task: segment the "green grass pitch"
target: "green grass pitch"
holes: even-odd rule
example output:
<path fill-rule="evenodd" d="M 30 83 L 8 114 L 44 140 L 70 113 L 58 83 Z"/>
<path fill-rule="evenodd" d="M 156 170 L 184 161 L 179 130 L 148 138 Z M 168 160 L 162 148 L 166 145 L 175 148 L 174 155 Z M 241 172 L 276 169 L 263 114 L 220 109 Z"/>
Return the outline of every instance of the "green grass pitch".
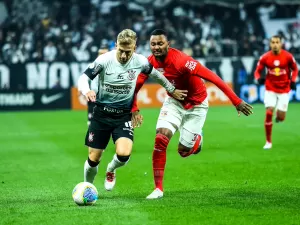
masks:
<path fill-rule="evenodd" d="M 0 216 L 0 224 L 58 224 L 145 225 L 220 224 L 265 224 L 275 225 L 300 224 L 300 104 L 291 104 L 285 122 L 273 125 L 273 149 L 268 151 L 262 149 L 265 142 L 263 123 L 265 113 L 262 105 L 256 105 L 252 117 L 238 116 L 233 107 L 210 107 L 204 130 L 204 148 L 201 154 L 182 159 L 177 152 L 178 134 L 172 139 L 168 149 L 165 179 L 165 195 L 163 199 L 149 201 L 144 198 L 153 190 L 151 159 L 155 130 L 155 125 L 159 109 L 143 109 L 144 125 L 135 131 L 135 142 L 131 159 L 128 165 L 118 170 L 116 188 L 111 192 L 105 192 L 103 185 L 105 169 L 115 151 L 111 142 L 104 154 L 95 183 L 99 193 L 99 199 L 94 207 L 79 207 L 72 201 L 71 192 L 75 185 L 83 180 L 83 164 L 87 157 L 87 150 L 83 143 L 86 130 L 86 111 L 23 112 L 1 113 L 0 118 Z"/>

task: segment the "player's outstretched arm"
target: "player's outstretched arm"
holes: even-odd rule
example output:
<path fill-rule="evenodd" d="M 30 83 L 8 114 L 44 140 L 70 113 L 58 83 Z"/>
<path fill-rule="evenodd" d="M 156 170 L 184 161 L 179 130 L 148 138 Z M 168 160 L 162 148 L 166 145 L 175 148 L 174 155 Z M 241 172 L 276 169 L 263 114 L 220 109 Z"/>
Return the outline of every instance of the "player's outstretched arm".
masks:
<path fill-rule="evenodd" d="M 153 68 L 150 74 L 148 75 L 154 79 L 168 91 L 175 99 L 180 100 L 184 100 L 184 99 L 187 95 L 188 90 L 181 90 L 175 89 L 175 87 L 167 80 L 165 76 L 162 75 L 159 71 L 154 68 Z"/>
<path fill-rule="evenodd" d="M 247 116 L 252 114 L 253 113 L 252 111 L 253 107 L 239 98 L 227 84 L 217 75 L 213 72 L 207 68 L 203 66 L 198 66 L 195 74 L 206 80 L 211 82 L 215 84 L 218 88 L 224 92 L 231 101 L 238 111 L 239 116 L 241 112 Z"/>
<path fill-rule="evenodd" d="M 88 84 L 89 78 L 86 74 L 83 74 L 79 77 L 78 82 L 78 90 L 85 96 L 87 101 L 95 102 L 96 100 L 96 93 L 92 90 L 90 90 L 89 83 Z"/>

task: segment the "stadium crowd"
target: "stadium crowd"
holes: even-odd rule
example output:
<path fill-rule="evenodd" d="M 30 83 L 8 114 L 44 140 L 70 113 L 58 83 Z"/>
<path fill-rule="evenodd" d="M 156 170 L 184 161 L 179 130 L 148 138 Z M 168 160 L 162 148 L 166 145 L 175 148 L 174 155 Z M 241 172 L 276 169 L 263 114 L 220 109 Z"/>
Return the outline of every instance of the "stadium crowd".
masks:
<path fill-rule="evenodd" d="M 111 50 L 114 46 L 115 38 L 117 33 L 124 28 L 132 28 L 138 33 L 138 47 L 137 52 L 147 55 L 150 53 L 149 46 L 149 33 L 156 28 L 163 28 L 168 32 L 171 45 L 182 50 L 195 58 L 206 57 L 233 56 L 259 56 L 268 49 L 268 38 L 260 21 L 265 18 L 277 18 L 300 17 L 300 6 L 286 6 L 260 3 L 247 5 L 241 4 L 236 8 L 214 5 L 197 5 L 169 0 L 158 1 L 138 0 L 134 1 L 124 0 L 92 0 L 88 1 L 72 0 L 57 0 L 53 1 L 47 0 L 4 0 L 4 7 L 0 7 L 2 16 L 5 11 L 7 15 L 2 21 L 0 29 L 0 63 L 7 64 L 32 61 L 89 61 L 95 58 L 100 46 L 106 46 Z M 280 32 L 284 39 L 285 48 L 295 54 L 300 54 L 300 31 L 299 24 L 295 26 L 291 25 L 286 33 Z"/>

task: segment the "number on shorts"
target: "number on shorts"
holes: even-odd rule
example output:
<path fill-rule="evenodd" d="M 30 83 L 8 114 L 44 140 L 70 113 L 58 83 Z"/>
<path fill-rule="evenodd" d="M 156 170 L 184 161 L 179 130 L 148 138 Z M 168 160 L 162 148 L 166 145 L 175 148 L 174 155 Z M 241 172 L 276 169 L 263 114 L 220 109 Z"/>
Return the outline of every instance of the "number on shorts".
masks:
<path fill-rule="evenodd" d="M 194 134 L 194 136 L 192 140 L 192 141 L 196 141 L 197 135 L 198 134 Z"/>
<path fill-rule="evenodd" d="M 125 121 L 125 126 L 130 128 L 130 129 L 134 128 L 132 126 L 132 122 L 130 121 L 126 122 Z"/>

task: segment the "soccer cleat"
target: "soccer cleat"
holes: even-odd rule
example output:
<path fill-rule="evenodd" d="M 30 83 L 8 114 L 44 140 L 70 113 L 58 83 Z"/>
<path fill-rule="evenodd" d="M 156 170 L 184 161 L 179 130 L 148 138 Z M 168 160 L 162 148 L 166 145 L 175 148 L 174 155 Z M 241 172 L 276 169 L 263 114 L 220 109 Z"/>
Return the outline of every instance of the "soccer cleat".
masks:
<path fill-rule="evenodd" d="M 267 141 L 263 148 L 264 149 L 271 149 L 272 147 L 272 143 L 268 142 Z"/>
<path fill-rule="evenodd" d="M 104 184 L 104 186 L 107 191 L 111 191 L 114 187 L 116 182 L 116 175 L 115 171 L 113 172 L 106 172 L 106 176 Z"/>
<path fill-rule="evenodd" d="M 202 151 L 203 143 L 203 134 L 202 131 L 200 135 L 197 135 L 197 138 L 192 150 L 192 154 L 196 154 L 200 153 L 201 149 Z"/>
<path fill-rule="evenodd" d="M 156 188 L 151 194 L 146 197 L 146 199 L 158 199 L 163 197 L 163 191 L 162 191 L 158 188 Z"/>

